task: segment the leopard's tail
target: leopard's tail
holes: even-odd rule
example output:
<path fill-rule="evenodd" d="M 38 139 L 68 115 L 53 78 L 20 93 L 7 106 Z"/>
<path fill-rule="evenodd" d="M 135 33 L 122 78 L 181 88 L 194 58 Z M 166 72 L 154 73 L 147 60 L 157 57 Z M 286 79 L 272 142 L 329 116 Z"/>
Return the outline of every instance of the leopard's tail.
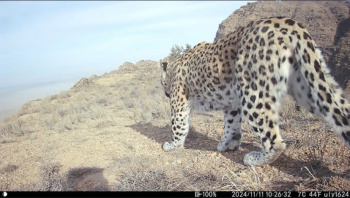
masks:
<path fill-rule="evenodd" d="M 333 128 L 340 138 L 344 140 L 348 147 L 350 148 L 350 116 L 349 112 L 350 108 L 349 102 L 345 98 L 342 90 L 332 76 L 331 76 L 321 52 L 317 47 L 315 43 L 311 38 L 307 30 L 301 27 L 296 27 L 298 28 L 294 33 L 298 32 L 299 36 L 295 34 L 295 42 L 291 44 L 293 45 L 295 61 L 293 67 L 294 71 L 295 71 L 291 77 L 289 93 L 295 98 L 297 102 L 307 108 L 311 112 L 321 117 Z"/>

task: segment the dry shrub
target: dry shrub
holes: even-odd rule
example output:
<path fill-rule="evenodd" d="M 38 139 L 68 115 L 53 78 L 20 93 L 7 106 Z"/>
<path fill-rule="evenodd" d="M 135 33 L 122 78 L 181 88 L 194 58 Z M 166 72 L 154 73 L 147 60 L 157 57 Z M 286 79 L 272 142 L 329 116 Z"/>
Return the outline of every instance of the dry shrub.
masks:
<path fill-rule="evenodd" d="M 228 173 L 223 176 L 222 178 L 222 182 L 226 184 L 219 190 L 225 190 L 244 191 L 248 191 L 246 190 L 253 191 L 258 191 L 266 189 L 266 185 L 262 179 L 264 175 L 261 171 L 257 172 L 256 168 L 252 166 L 250 166 L 248 171 L 237 171 L 235 172 L 230 170 L 230 168 L 227 168 Z"/>
<path fill-rule="evenodd" d="M 66 182 L 64 174 L 62 174 L 61 169 L 62 165 L 61 165 L 57 163 L 45 162 L 40 168 L 40 176 L 39 174 L 40 180 L 36 183 L 26 184 L 21 186 L 17 189 L 13 189 L 16 191 L 64 191 L 66 187 Z"/>
<path fill-rule="evenodd" d="M 77 92 L 79 91 L 86 90 L 92 88 L 93 88 L 97 85 L 96 84 L 93 79 L 83 78 L 75 84 L 72 89 Z"/>
<path fill-rule="evenodd" d="M 0 191 L 8 190 L 11 185 L 11 182 L 9 176 L 10 175 L 18 169 L 18 165 L 10 164 L 6 159 L 2 159 L 2 161 L 0 161 Z"/>
<path fill-rule="evenodd" d="M 62 191 L 65 189 L 66 183 L 64 176 L 61 172 L 60 170 L 61 170 L 62 165 L 55 163 L 56 164 L 48 163 L 41 166 L 42 174 L 42 179 L 39 185 L 41 189 L 37 189 L 39 190 L 46 191 Z"/>
<path fill-rule="evenodd" d="M 17 170 L 18 168 L 18 166 L 13 164 L 8 164 L 8 162 L 7 161 L 3 161 L 0 165 L 0 174 L 4 174 L 13 172 Z"/>
<path fill-rule="evenodd" d="M 12 120 L 7 122 L 2 126 L 1 126 L 0 130 L 1 136 L 8 136 L 9 134 L 22 135 L 26 132 L 22 129 L 23 122 L 17 119 L 18 120 L 14 119 Z"/>
<path fill-rule="evenodd" d="M 175 186 L 174 181 L 170 181 L 166 176 L 164 172 L 164 171 L 159 170 L 144 172 L 140 170 L 131 170 L 128 174 L 124 173 L 124 178 L 116 185 L 114 190 L 117 191 L 161 191 L 170 190 L 171 186 Z"/>
<path fill-rule="evenodd" d="M 118 96 L 120 97 L 119 99 L 123 101 L 123 106 L 119 102 L 118 105 L 123 107 L 126 109 L 130 109 L 134 114 L 134 119 L 139 122 L 144 123 L 148 123 L 155 119 L 164 119 L 168 120 L 170 116 L 170 105 L 166 101 L 164 94 L 159 87 L 137 87 L 133 89 L 128 87 L 122 88 L 120 86 L 120 91 Z"/>

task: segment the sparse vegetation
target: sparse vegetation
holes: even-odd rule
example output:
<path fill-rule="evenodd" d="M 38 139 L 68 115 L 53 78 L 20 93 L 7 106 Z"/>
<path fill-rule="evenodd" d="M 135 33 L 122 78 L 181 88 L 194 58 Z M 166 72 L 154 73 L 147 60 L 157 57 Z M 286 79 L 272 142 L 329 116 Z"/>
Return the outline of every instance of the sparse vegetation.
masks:
<path fill-rule="evenodd" d="M 259 140 L 254 137 L 247 123 L 243 124 L 244 134 L 242 148 L 234 153 L 230 152 L 220 153 L 216 151 L 216 145 L 223 135 L 223 118 L 220 112 L 201 114 L 195 113 L 191 120 L 192 125 L 185 149 L 167 153 L 162 151 L 161 144 L 171 138 L 170 127 L 170 105 L 159 82 L 157 62 L 149 61 L 142 61 L 137 64 L 127 63 L 132 69 L 126 67 L 104 75 L 83 80 L 70 90 L 44 99 L 27 102 L 17 114 L 7 118 L 0 125 L 0 142 L 2 161 L 0 161 L 0 190 L 32 190 L 36 191 L 89 190 L 158 191 L 179 190 L 223 190 L 227 191 L 256 190 L 349 190 L 350 182 L 348 171 L 350 166 L 350 152 L 340 140 L 324 122 L 310 114 L 302 108 L 298 110 L 291 99 L 287 98 L 280 111 L 281 117 L 280 123 L 283 136 L 288 145 L 286 151 L 274 164 L 263 167 L 247 167 L 242 164 L 243 155 L 250 150 L 258 150 Z"/>
<path fill-rule="evenodd" d="M 185 47 L 177 45 L 172 46 L 171 50 L 170 48 L 170 54 L 164 59 L 167 60 L 169 62 L 173 62 L 174 60 L 187 52 L 192 48 L 190 44 L 186 43 L 188 44 L 185 44 Z"/>

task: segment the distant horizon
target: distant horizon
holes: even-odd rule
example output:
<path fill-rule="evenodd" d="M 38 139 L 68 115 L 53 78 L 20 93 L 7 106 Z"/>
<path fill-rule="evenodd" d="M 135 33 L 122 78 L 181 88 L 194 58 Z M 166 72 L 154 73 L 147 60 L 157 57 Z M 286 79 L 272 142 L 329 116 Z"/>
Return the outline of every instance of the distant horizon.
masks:
<path fill-rule="evenodd" d="M 19 85 L 13 85 L 13 87 L 0 87 L 0 106 L 3 106 L 0 109 L 0 122 L 2 122 L 5 118 L 10 116 L 19 111 L 22 106 L 27 103 L 33 101 L 46 98 L 60 93 L 65 91 L 69 91 L 74 85 L 84 78 L 89 78 L 94 75 L 101 76 L 105 74 L 105 73 L 109 73 L 115 70 L 118 70 L 122 64 L 115 69 L 97 74 L 93 74 L 89 76 L 82 77 L 78 79 L 70 80 L 67 79 L 62 81 L 56 80 L 49 81 L 43 82 L 36 82 L 24 85 L 25 84 Z M 28 96 L 24 98 L 22 97 L 17 97 L 20 95 L 24 95 Z M 142 60 L 137 61 L 131 63 L 135 64 Z M 126 63 L 131 61 L 125 61 Z M 33 91 L 35 93 L 29 93 Z M 156 59 L 152 61 L 157 61 Z M 7 106 L 4 105 L 11 104 Z"/>
<path fill-rule="evenodd" d="M 131 62 L 135 63 L 141 60 L 158 60 L 167 56 L 170 52 L 170 48 L 176 44 L 182 46 L 188 43 L 193 46 L 204 41 L 213 42 L 220 23 L 241 6 L 246 5 L 248 1 L 210 1 L 198 2 L 194 1 L 182 2 L 153 1 L 149 2 L 121 1 L 61 1 L 0 1 L 0 34 L 0 58 L 2 62 L 0 66 L 0 119 L 13 113 L 25 103 L 32 100 L 58 93 L 63 90 L 67 90 L 82 78 L 94 75 L 101 75 L 116 69 L 125 62 Z M 1 112 L 6 112 L 4 117 Z"/>
<path fill-rule="evenodd" d="M 68 91 L 77 82 L 69 81 L 54 81 L 49 83 L 37 83 L 34 85 L 30 85 L 21 87 L 17 87 L 17 89 L 4 91 L 0 88 L 0 104 L 2 107 L 0 110 L 0 122 L 2 122 L 6 117 L 10 116 L 18 111 L 22 106 L 28 102 L 39 99 L 43 99 L 50 96 L 57 94 L 63 91 Z"/>

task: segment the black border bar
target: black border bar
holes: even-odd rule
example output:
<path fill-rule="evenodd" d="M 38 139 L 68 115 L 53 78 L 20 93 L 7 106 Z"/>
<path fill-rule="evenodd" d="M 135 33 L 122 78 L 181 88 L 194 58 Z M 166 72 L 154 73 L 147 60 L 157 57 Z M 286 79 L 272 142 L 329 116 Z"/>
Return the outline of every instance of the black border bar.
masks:
<path fill-rule="evenodd" d="M 334 198 L 338 197 L 343 198 L 350 198 L 350 191 L 299 191 L 301 192 L 295 191 L 231 191 L 233 192 L 225 191 L 207 191 L 185 192 L 163 192 L 165 191 L 157 192 L 148 191 L 144 192 L 139 192 L 131 191 L 133 192 L 124 191 L 120 192 L 114 191 L 106 191 L 98 192 L 94 191 L 92 192 L 86 191 L 72 192 L 74 191 L 64 192 L 36 192 L 30 191 L 26 192 L 12 191 L 2 191 L 0 197 L 6 198 L 17 197 L 203 197 L 207 198 L 216 197 L 231 197 L 240 198 L 249 197 L 256 198 L 265 197 L 269 198 L 274 197 L 285 198 L 290 197 L 313 198 Z"/>

